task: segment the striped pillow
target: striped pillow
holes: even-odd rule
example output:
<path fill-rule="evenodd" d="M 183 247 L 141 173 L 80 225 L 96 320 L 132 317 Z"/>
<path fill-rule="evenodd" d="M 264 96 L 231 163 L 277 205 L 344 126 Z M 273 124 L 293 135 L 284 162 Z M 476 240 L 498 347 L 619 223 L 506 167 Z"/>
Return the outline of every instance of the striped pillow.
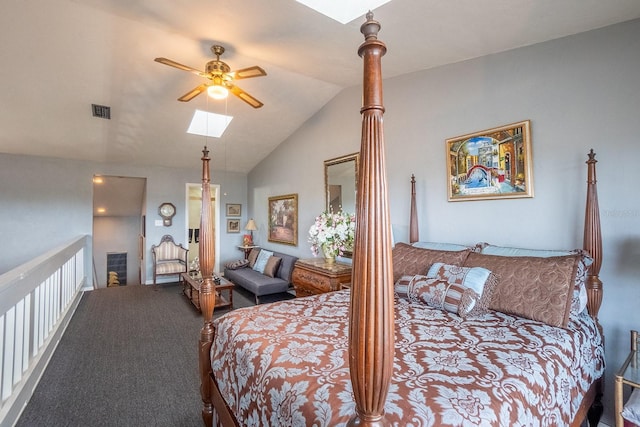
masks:
<path fill-rule="evenodd" d="M 225 264 L 225 268 L 232 270 L 233 270 L 246 267 L 249 263 L 249 259 L 240 259 L 242 260 L 237 260 L 228 262 Z"/>
<path fill-rule="evenodd" d="M 408 287 L 410 283 L 414 276 L 410 275 L 403 275 L 395 282 L 394 289 L 395 295 L 401 298 L 405 299 L 409 299 L 408 294 Z"/>
<path fill-rule="evenodd" d="M 492 296 L 497 283 L 496 277 L 490 270 L 480 267 L 463 267 L 441 263 L 434 263 L 428 271 L 426 276 L 416 277 L 409 285 L 408 293 L 414 293 L 416 297 L 429 305 L 459 314 L 463 318 L 484 314 L 488 311 Z"/>
<path fill-rule="evenodd" d="M 459 311 L 459 307 L 463 300 L 465 288 L 455 283 L 450 283 L 443 279 L 437 278 L 430 278 L 420 275 L 416 275 L 412 279 L 408 287 L 408 291 L 409 299 L 413 301 L 422 302 L 433 308 L 442 309 L 453 313 L 462 315 Z"/>

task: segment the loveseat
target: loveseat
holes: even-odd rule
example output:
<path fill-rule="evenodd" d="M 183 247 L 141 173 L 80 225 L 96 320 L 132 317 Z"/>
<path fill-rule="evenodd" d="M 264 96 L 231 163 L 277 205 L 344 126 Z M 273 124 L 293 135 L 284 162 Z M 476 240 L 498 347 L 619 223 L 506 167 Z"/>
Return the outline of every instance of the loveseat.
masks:
<path fill-rule="evenodd" d="M 224 277 L 236 285 L 242 287 L 255 295 L 256 304 L 259 304 L 259 300 L 262 296 L 286 292 L 291 288 L 291 278 L 294 266 L 298 258 L 284 253 L 270 251 L 266 249 L 254 248 L 249 254 L 248 259 L 229 262 L 225 264 L 224 273 Z"/>

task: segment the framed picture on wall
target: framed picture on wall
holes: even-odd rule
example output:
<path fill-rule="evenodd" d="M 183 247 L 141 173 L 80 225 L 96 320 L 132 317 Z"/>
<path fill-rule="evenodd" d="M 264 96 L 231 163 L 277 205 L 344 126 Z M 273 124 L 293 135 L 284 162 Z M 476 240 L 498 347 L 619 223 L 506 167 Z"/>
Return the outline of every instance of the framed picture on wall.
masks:
<path fill-rule="evenodd" d="M 241 204 L 226 203 L 226 215 L 229 217 L 240 217 L 241 215 Z"/>
<path fill-rule="evenodd" d="M 288 195 L 269 197 L 268 202 L 269 227 L 268 232 L 268 241 L 273 242 L 287 244 L 297 246 L 298 212 L 298 194 L 288 194 Z"/>
<path fill-rule="evenodd" d="M 227 219 L 227 233 L 239 233 L 240 231 L 240 220 L 238 219 Z"/>
<path fill-rule="evenodd" d="M 533 174 L 530 129 L 530 121 L 528 120 L 452 138 L 446 140 L 448 201 L 456 201 L 533 197 Z"/>

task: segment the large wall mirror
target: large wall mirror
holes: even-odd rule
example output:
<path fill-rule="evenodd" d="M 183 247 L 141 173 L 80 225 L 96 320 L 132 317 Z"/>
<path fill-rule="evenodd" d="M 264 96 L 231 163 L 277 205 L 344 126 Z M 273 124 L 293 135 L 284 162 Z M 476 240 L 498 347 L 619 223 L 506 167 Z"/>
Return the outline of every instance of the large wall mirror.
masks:
<path fill-rule="evenodd" d="M 359 163 L 359 153 L 355 153 L 324 161 L 325 171 L 325 193 L 326 207 L 327 211 L 332 210 L 335 212 L 342 210 L 349 213 L 355 213 L 356 197 L 357 179 Z"/>

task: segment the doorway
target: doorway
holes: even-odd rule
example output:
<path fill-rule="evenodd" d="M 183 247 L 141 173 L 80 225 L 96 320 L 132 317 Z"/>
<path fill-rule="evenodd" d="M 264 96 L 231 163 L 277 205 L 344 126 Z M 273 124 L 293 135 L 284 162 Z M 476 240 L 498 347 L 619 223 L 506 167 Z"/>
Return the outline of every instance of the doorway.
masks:
<path fill-rule="evenodd" d="M 185 239 L 188 243 L 188 256 L 189 270 L 194 264 L 194 260 L 199 257 L 200 222 L 202 205 L 202 183 L 186 183 L 186 202 L 185 204 L 187 212 L 186 217 L 186 237 Z M 215 258 L 214 271 L 219 273 L 219 261 L 220 239 L 219 235 L 220 225 L 220 205 L 219 201 L 220 185 L 210 184 L 212 213 L 215 242 Z"/>
<path fill-rule="evenodd" d="M 93 256 L 94 288 L 101 288 L 109 286 L 118 286 L 144 283 L 143 260 L 143 254 L 140 243 L 144 236 L 144 202 L 146 190 L 146 178 L 99 175 L 94 175 L 93 180 Z M 118 259 L 117 268 L 108 266 L 109 260 L 113 261 L 114 253 Z"/>

